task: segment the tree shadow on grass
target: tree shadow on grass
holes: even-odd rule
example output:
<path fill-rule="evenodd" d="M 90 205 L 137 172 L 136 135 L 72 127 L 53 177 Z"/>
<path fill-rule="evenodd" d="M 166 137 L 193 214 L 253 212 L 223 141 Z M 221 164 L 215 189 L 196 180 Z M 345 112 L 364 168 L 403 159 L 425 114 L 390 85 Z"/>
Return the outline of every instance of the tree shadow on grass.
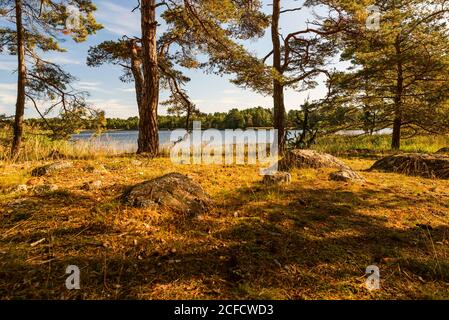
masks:
<path fill-rule="evenodd" d="M 7 280 L 0 283 L 0 296 L 19 298 L 89 298 L 109 299 L 228 298 L 288 298 L 292 299 L 329 298 L 395 298 L 400 297 L 419 298 L 421 293 L 403 287 L 402 282 L 407 281 L 416 284 L 424 281 L 438 287 L 449 281 L 449 265 L 442 257 L 447 257 L 448 250 L 435 249 L 436 243 L 447 241 L 449 228 L 445 226 L 425 230 L 418 228 L 392 228 L 385 217 L 364 214 L 363 211 L 382 208 L 386 210 L 402 209 L 410 199 L 406 196 L 387 198 L 382 202 L 377 201 L 382 192 L 367 188 L 356 191 L 304 187 L 297 183 L 285 188 L 267 188 L 257 184 L 236 190 L 210 214 L 193 219 L 161 219 L 155 227 L 170 228 L 171 236 L 164 239 L 151 235 L 120 238 L 115 228 L 93 228 L 83 231 L 86 225 L 66 229 L 62 227 L 53 230 L 51 235 L 63 241 L 33 249 L 35 255 L 44 255 L 38 262 L 27 259 L 28 252 L 23 248 L 2 253 L 0 277 Z M 382 285 L 386 288 L 377 294 L 369 293 L 363 285 L 366 266 L 377 264 L 386 278 Z M 75 292 L 65 290 L 65 268 L 69 265 L 78 265 L 82 272 L 82 290 Z M 66 204 L 82 200 L 86 210 L 90 210 L 98 204 L 92 199 L 79 199 L 72 194 L 67 202 L 55 201 L 50 204 L 56 212 L 63 209 Z M 2 239 L 0 251 L 13 241 L 17 244 L 29 238 Z M 407 272 L 408 280 L 404 280 L 403 270 Z M 103 245 L 114 241 L 113 245 Z"/>

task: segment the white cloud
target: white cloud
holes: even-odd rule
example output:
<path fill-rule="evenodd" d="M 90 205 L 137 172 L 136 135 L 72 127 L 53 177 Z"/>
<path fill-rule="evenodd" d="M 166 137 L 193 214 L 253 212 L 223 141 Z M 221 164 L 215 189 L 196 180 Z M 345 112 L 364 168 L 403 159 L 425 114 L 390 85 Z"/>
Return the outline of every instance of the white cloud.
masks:
<path fill-rule="evenodd" d="M 81 65 L 82 63 L 82 61 L 61 56 L 57 56 L 53 57 L 47 58 L 48 61 L 56 64 L 63 65 Z"/>
<path fill-rule="evenodd" d="M 102 1 L 98 1 L 98 9 L 95 15 L 99 22 L 100 22 L 104 25 L 105 29 L 120 36 L 125 35 L 130 35 L 128 36 L 137 35 L 140 33 L 140 20 L 138 14 L 131 13 L 132 9 L 131 6 L 127 7 L 121 6 L 110 2 Z"/>
<path fill-rule="evenodd" d="M 98 86 L 102 84 L 101 82 L 95 82 L 83 81 L 79 81 L 78 84 L 85 87 L 93 87 Z"/>
<path fill-rule="evenodd" d="M 120 91 L 129 93 L 133 93 L 137 90 L 134 88 L 120 88 L 117 90 L 121 90 Z"/>
<path fill-rule="evenodd" d="M 109 90 L 107 90 L 101 87 L 102 86 L 102 82 L 94 82 L 84 81 L 80 81 L 76 83 L 76 88 L 80 90 L 83 90 L 89 92 L 93 92 L 110 94 L 112 92 Z"/>
<path fill-rule="evenodd" d="M 107 117 L 114 118 L 126 118 L 130 117 L 137 116 L 138 113 L 137 108 L 137 103 L 132 103 L 123 101 L 116 99 L 90 99 L 89 102 L 93 104 L 97 108 L 105 111 Z"/>
<path fill-rule="evenodd" d="M 18 86 L 14 83 L 0 83 L 0 92 L 4 90 L 10 91 L 13 90 L 15 91 L 17 87 Z"/>
<path fill-rule="evenodd" d="M 0 61 L 0 70 L 3 71 L 11 71 L 11 72 L 17 69 L 17 63 L 12 61 Z"/>
<path fill-rule="evenodd" d="M 233 94 L 237 94 L 241 92 L 241 90 L 233 89 L 226 89 L 228 90 L 224 90 L 223 93 L 228 95 Z"/>
<path fill-rule="evenodd" d="M 0 114 L 5 114 L 9 115 L 13 114 L 14 107 L 16 102 L 16 84 L 14 83 L 0 83 Z"/>

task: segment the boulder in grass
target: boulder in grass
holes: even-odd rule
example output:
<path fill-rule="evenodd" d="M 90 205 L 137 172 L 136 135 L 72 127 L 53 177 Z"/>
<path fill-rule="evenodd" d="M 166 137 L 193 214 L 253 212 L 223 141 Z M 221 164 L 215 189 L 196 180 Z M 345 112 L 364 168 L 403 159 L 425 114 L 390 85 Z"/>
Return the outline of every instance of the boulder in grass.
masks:
<path fill-rule="evenodd" d="M 39 167 L 34 169 L 31 174 L 34 177 L 38 177 L 47 175 L 61 170 L 66 169 L 73 167 L 73 163 L 71 162 L 57 162 L 55 163 Z"/>
<path fill-rule="evenodd" d="M 98 175 L 107 174 L 108 172 L 104 165 L 100 164 L 101 165 L 89 166 L 85 167 L 84 169 L 86 172 Z"/>
<path fill-rule="evenodd" d="M 212 207 L 212 201 L 209 195 L 204 191 L 200 185 L 188 177 L 178 173 L 173 173 L 148 181 L 144 182 L 133 187 L 126 191 L 123 197 L 125 202 L 131 206 L 145 208 L 162 209 L 169 210 L 174 212 L 191 216 L 203 213 Z"/>
<path fill-rule="evenodd" d="M 438 151 L 437 150 L 437 154 L 449 154 L 449 147 L 444 147 L 446 148 L 443 148 Z"/>
<path fill-rule="evenodd" d="M 395 155 L 384 158 L 378 161 L 371 167 L 370 171 L 378 171 L 398 173 L 413 176 L 417 176 L 426 178 L 449 179 L 449 156 L 445 155 L 435 154 L 431 155 L 427 154 L 398 154 L 400 155 Z"/>
<path fill-rule="evenodd" d="M 351 170 L 340 170 L 342 171 L 335 172 L 330 175 L 330 179 L 334 181 L 347 182 L 356 182 L 361 183 L 366 182 L 366 180 L 356 172 Z"/>
<path fill-rule="evenodd" d="M 43 185 L 34 186 L 33 191 L 36 195 L 45 195 L 45 194 L 57 191 L 60 188 L 56 185 L 52 184 L 45 184 Z"/>
<path fill-rule="evenodd" d="M 102 181 L 98 180 L 89 182 L 83 184 L 82 189 L 85 191 L 95 191 L 101 189 L 103 185 Z"/>
<path fill-rule="evenodd" d="M 14 188 L 13 188 L 12 192 L 24 192 L 28 191 L 28 186 L 24 184 L 20 184 L 22 185 L 18 185 Z"/>
<path fill-rule="evenodd" d="M 292 179 L 291 174 L 287 172 L 276 172 L 275 174 L 271 175 L 265 175 L 263 179 L 263 183 L 266 185 L 275 185 L 290 184 Z"/>
<path fill-rule="evenodd" d="M 131 163 L 131 165 L 138 167 L 141 167 L 143 164 L 143 162 L 138 160 L 132 160 Z"/>
<path fill-rule="evenodd" d="M 304 169 L 309 168 L 335 168 L 343 170 L 351 170 L 345 163 L 333 156 L 329 154 L 322 153 L 312 150 L 305 150 L 295 149 L 287 152 L 283 159 L 279 162 L 279 166 L 280 170 L 286 171 L 290 170 L 294 168 Z"/>

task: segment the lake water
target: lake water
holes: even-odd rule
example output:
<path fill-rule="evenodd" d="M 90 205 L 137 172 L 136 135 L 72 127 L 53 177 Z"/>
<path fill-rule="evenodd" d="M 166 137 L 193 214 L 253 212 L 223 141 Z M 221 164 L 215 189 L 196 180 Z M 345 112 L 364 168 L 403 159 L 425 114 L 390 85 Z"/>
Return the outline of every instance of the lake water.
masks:
<path fill-rule="evenodd" d="M 83 143 L 98 149 L 110 149 L 119 152 L 135 152 L 137 148 L 138 131 L 110 131 L 102 133 L 100 136 L 96 136 L 91 132 L 83 132 L 72 136 L 72 140 L 76 143 Z M 249 143 L 254 143 L 263 141 L 266 143 L 272 143 L 274 140 L 274 135 L 268 130 L 255 130 L 259 135 L 259 137 L 249 135 L 246 138 Z M 163 146 L 172 144 L 171 139 L 172 131 L 160 131 L 159 134 L 160 144 Z M 223 144 L 225 134 L 224 130 L 217 131 L 215 131 L 220 133 L 221 137 L 214 141 L 210 142 L 212 140 L 209 136 L 205 136 L 202 138 L 211 144 L 217 143 Z M 360 130 L 355 130 L 351 131 L 339 132 L 343 135 L 359 135 L 365 133 Z M 237 142 L 242 140 L 240 139 L 245 139 L 245 135 L 241 132 L 235 134 Z M 388 129 L 384 129 L 376 134 L 390 134 L 392 130 Z M 301 132 L 296 130 L 297 131 L 288 131 L 289 136 L 292 136 Z M 177 138 L 175 136 L 175 141 L 182 139 L 182 135 Z"/>
<path fill-rule="evenodd" d="M 137 150 L 138 131 L 109 131 L 97 136 L 91 132 L 83 132 L 72 136 L 72 140 L 76 143 L 89 144 L 90 147 L 101 149 L 107 149 L 109 148 L 115 151 L 134 152 Z M 269 130 L 255 130 L 258 135 L 246 135 L 242 132 L 235 134 L 236 138 L 233 143 L 240 141 L 243 139 L 249 143 L 257 143 L 262 141 L 266 143 L 272 143 L 274 140 L 274 134 Z M 182 134 L 172 135 L 172 131 L 160 131 L 159 136 L 160 146 L 169 146 L 173 145 L 173 142 L 182 140 L 184 137 Z M 215 130 L 220 136 L 212 138 L 205 133 L 211 131 L 203 131 L 203 141 L 205 141 L 212 145 L 219 144 L 225 144 L 225 130 Z"/>

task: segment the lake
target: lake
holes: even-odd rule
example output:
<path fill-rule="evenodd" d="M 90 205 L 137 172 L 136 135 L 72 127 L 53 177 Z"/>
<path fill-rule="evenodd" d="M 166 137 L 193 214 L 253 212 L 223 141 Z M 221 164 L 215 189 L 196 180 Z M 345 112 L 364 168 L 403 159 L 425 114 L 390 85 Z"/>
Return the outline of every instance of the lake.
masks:
<path fill-rule="evenodd" d="M 114 151 L 135 152 L 137 148 L 138 131 L 111 131 L 105 132 L 98 136 L 91 132 L 86 131 L 79 134 L 72 135 L 72 140 L 76 143 L 88 143 L 89 145 L 99 149 L 113 149 Z M 274 141 L 274 137 L 269 130 L 254 130 L 262 135 L 257 139 L 255 134 L 254 137 L 248 136 L 247 141 L 250 143 L 256 143 L 262 141 L 266 143 L 271 143 Z M 178 141 L 182 139 L 183 135 L 175 136 L 173 142 L 171 139 L 172 131 L 161 131 L 159 133 L 160 146 L 170 146 L 174 141 Z M 213 140 L 204 136 L 203 139 L 213 145 L 216 144 L 224 144 L 225 130 L 216 130 L 221 135 L 217 140 Z M 236 141 L 240 141 L 246 137 L 242 132 L 236 134 Z"/>
<path fill-rule="evenodd" d="M 102 133 L 100 136 L 95 136 L 95 134 L 89 131 L 86 131 L 72 136 L 72 140 L 76 143 L 87 143 L 90 147 L 94 146 L 94 148 L 103 149 L 110 149 L 119 152 L 135 152 L 137 148 L 138 131 L 110 131 Z M 258 140 L 254 137 L 247 138 L 248 143 L 254 143 L 262 141 L 266 143 L 272 143 L 274 139 L 274 136 L 269 134 L 269 130 L 254 130 L 261 135 Z M 162 130 L 159 133 L 160 144 L 163 146 L 171 144 L 170 140 L 172 131 Z M 365 133 L 361 130 L 353 130 L 351 131 L 345 131 L 338 133 L 344 135 L 359 135 Z M 214 142 L 222 144 L 225 136 L 225 130 L 217 130 L 221 135 L 221 140 Z M 386 129 L 378 132 L 377 134 L 391 134 L 391 129 Z M 297 129 L 288 131 L 289 136 L 301 133 Z M 241 132 L 236 134 L 237 141 L 242 141 L 238 139 L 244 139 L 244 136 Z M 209 137 L 204 140 L 210 141 Z M 182 139 L 181 135 L 178 139 Z M 213 140 L 210 144 L 214 144 Z"/>

